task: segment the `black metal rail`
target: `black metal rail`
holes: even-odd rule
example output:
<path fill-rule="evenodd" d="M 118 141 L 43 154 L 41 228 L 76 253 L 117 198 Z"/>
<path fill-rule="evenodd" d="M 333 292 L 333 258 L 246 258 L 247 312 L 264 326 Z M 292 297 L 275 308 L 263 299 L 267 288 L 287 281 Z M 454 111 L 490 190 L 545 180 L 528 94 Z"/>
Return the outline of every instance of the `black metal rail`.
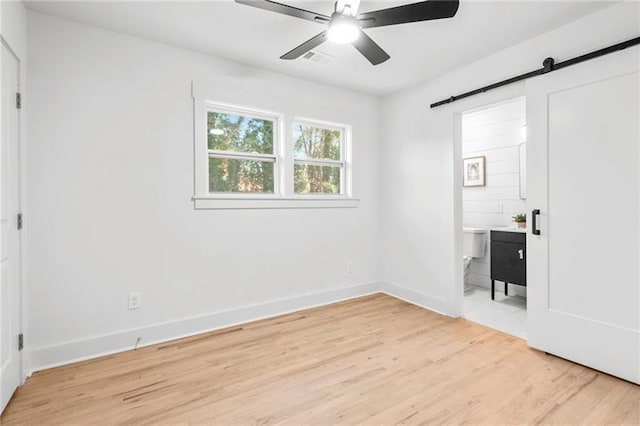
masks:
<path fill-rule="evenodd" d="M 472 96 L 526 79 L 544 74 L 564 68 L 589 60 L 612 53 L 640 44 L 640 36 L 632 39 L 604 48 L 567 60 L 557 63 L 551 57 L 544 59 L 542 68 L 491 84 L 456 96 L 452 96 L 446 99 L 434 103 L 429 106 L 433 108 L 447 104 Z"/>

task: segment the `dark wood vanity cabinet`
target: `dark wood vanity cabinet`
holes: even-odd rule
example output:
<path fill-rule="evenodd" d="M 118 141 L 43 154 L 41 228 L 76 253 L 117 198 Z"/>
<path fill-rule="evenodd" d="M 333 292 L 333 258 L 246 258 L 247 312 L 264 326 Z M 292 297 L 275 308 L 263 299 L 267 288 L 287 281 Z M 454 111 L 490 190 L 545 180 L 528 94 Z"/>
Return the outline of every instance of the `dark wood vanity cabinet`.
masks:
<path fill-rule="evenodd" d="M 526 234 L 522 232 L 496 231 L 491 230 L 490 239 L 491 256 L 490 260 L 491 274 L 491 297 L 494 301 L 495 293 L 495 281 L 500 281 L 504 282 L 505 289 L 504 293 L 508 296 L 508 284 L 513 284 L 522 286 L 526 286 Z"/>

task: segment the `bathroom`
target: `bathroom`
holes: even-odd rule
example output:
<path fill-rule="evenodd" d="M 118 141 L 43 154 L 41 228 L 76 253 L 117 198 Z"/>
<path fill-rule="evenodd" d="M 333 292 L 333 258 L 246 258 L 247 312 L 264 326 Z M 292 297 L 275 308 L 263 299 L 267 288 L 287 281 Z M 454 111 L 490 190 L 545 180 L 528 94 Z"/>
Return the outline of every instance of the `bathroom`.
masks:
<path fill-rule="evenodd" d="M 462 196 L 463 204 L 464 303 L 463 316 L 467 319 L 521 338 L 526 339 L 526 231 L 529 226 L 526 222 L 526 105 L 524 96 L 466 112 L 462 116 L 462 146 L 463 180 Z"/>

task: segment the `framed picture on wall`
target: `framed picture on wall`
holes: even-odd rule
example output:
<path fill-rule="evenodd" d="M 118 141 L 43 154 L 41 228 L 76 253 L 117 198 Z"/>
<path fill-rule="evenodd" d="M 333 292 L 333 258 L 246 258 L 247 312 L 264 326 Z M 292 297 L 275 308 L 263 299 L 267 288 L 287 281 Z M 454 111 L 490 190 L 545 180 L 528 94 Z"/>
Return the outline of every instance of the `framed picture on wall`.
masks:
<path fill-rule="evenodd" d="M 472 157 L 463 159 L 463 187 L 474 187 L 485 186 L 485 156 L 480 156 L 476 157 Z"/>

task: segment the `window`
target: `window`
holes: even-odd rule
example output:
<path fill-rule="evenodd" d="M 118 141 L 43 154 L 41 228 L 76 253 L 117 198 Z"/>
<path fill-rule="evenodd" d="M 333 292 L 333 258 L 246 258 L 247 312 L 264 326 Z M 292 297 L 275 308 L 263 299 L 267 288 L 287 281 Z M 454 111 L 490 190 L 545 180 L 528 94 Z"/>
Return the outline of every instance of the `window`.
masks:
<path fill-rule="evenodd" d="M 344 170 L 343 151 L 344 129 L 335 127 L 303 122 L 294 122 L 294 193 L 299 194 L 344 194 L 343 180 Z"/>
<path fill-rule="evenodd" d="M 277 174 L 275 144 L 277 138 L 278 118 L 244 112 L 227 110 L 219 108 L 211 108 L 207 112 L 208 182 L 209 193 L 276 193 Z"/>
<path fill-rule="evenodd" d="M 196 209 L 311 208 L 330 208 L 357 207 L 358 203 L 352 192 L 351 125 L 354 116 L 349 112 L 278 97 L 253 91 L 244 91 L 218 84 L 194 82 L 192 87 L 194 102 L 194 167 L 195 173 L 193 201 Z M 212 93 L 225 99 L 238 100 L 237 104 L 213 101 Z"/>

